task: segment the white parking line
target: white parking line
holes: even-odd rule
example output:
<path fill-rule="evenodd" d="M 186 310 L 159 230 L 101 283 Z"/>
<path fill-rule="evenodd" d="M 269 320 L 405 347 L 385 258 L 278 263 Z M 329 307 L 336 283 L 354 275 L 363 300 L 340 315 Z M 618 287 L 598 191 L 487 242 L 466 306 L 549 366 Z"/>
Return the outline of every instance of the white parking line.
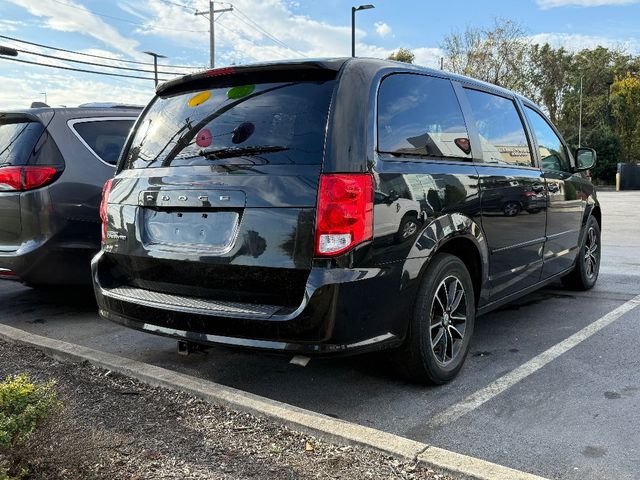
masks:
<path fill-rule="evenodd" d="M 614 310 L 580 330 L 563 341 L 551 347 L 517 368 L 496 380 L 487 386 L 477 391 L 435 416 L 429 421 L 428 426 L 434 428 L 446 425 L 469 413 L 537 371 L 561 355 L 579 344 L 635 308 L 640 305 L 640 295 L 638 295 Z"/>

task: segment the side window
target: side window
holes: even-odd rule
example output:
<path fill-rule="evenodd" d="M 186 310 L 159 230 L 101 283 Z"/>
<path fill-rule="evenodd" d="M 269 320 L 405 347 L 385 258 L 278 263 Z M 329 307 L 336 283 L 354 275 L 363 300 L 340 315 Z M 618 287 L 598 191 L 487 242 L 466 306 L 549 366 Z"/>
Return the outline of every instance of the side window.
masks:
<path fill-rule="evenodd" d="M 127 137 L 135 119 L 130 120 L 98 120 L 78 122 L 71 126 L 93 153 L 104 161 L 115 166 L 119 157 L 120 152 Z"/>
<path fill-rule="evenodd" d="M 378 151 L 400 155 L 412 155 L 470 159 L 471 155 L 470 143 L 462 112 L 450 80 L 414 74 L 395 74 L 384 79 L 380 88 L 378 102 Z"/>
<path fill-rule="evenodd" d="M 512 100 L 496 95 L 471 89 L 465 89 L 480 137 L 480 141 L 483 152 L 483 158 L 485 162 L 506 165 L 525 166 L 532 167 L 533 159 L 522 121 Z"/>
<path fill-rule="evenodd" d="M 558 136 L 543 116 L 531 108 L 525 107 L 526 114 L 530 122 L 537 140 L 543 170 L 571 172 L 571 164 L 565 147 Z"/>

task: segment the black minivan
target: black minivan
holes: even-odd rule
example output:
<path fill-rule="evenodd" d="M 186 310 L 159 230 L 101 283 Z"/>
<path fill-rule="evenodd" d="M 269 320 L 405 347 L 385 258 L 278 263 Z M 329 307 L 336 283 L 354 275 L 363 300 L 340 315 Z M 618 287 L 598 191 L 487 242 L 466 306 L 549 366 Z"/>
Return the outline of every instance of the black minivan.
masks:
<path fill-rule="evenodd" d="M 509 91 L 468 78 L 401 63 L 371 59 L 331 59 L 222 68 L 182 77 L 160 85 L 154 98 L 137 121 L 121 155 L 115 178 L 105 185 L 101 213 L 104 224 L 103 248 L 92 262 L 93 279 L 101 316 L 134 328 L 199 344 L 222 344 L 312 354 L 346 354 L 390 347 L 398 368 L 411 379 L 439 383 L 450 381 L 460 370 L 468 351 L 476 316 L 560 278 L 573 288 L 590 289 L 596 281 L 599 269 L 601 212 L 594 188 L 583 172 L 595 163 L 595 151 L 581 148 L 573 156 L 555 128 L 534 103 Z"/>

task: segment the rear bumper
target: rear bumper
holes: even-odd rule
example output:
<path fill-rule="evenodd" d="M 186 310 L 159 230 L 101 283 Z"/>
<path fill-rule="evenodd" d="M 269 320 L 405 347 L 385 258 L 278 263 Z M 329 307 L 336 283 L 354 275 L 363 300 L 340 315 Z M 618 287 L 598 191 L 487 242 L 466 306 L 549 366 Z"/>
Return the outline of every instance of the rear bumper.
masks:
<path fill-rule="evenodd" d="M 0 271 L 4 269 L 13 272 L 10 279 L 36 285 L 89 285 L 91 280 L 90 269 L 91 258 L 95 255 L 97 248 L 82 244 L 57 243 L 54 238 L 48 241 L 39 243 L 32 241 L 26 243 L 15 251 L 0 251 Z M 0 279 L 8 279 L 8 276 L 0 275 Z"/>
<path fill-rule="evenodd" d="M 302 303 L 296 308 L 214 301 L 190 297 L 181 297 L 129 287 L 107 287 L 101 267 L 102 252 L 92 260 L 92 276 L 100 313 L 103 318 L 146 332 L 205 344 L 222 344 L 243 347 L 313 354 L 353 353 L 397 346 L 403 341 L 412 298 L 409 291 L 398 292 L 400 281 L 400 267 L 355 269 L 333 269 L 315 268 L 310 271 Z"/>

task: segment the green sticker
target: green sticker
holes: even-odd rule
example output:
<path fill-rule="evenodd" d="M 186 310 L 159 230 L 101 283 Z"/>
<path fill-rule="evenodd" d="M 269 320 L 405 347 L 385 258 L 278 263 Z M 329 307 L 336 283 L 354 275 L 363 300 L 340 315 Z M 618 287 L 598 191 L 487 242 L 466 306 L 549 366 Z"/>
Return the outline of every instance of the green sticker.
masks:
<path fill-rule="evenodd" d="M 227 97 L 230 99 L 239 99 L 248 95 L 252 93 L 255 89 L 255 85 L 245 85 L 243 86 L 239 86 L 231 88 L 227 93 Z"/>

